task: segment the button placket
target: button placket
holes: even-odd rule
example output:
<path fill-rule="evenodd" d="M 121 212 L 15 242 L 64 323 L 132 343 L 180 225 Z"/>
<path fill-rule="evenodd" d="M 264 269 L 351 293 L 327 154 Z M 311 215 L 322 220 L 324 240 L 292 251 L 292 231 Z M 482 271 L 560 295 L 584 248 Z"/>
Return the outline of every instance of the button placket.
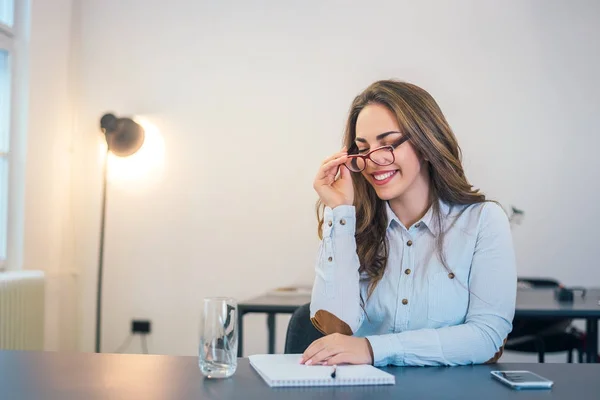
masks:
<path fill-rule="evenodd" d="M 410 299 L 409 297 L 412 292 L 414 281 L 414 274 L 410 274 L 414 268 L 414 257 L 413 242 L 407 232 L 403 232 L 402 237 L 402 241 L 405 245 L 402 250 L 402 260 L 400 274 L 400 282 L 401 290 L 398 299 L 398 313 L 400 317 L 397 319 L 396 330 L 405 330 L 408 328 L 410 311 Z"/>

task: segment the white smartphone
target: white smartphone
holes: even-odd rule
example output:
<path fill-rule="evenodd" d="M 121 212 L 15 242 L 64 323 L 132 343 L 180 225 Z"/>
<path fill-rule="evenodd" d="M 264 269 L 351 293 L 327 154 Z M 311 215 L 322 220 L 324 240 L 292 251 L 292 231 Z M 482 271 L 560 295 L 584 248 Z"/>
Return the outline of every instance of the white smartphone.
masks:
<path fill-rule="evenodd" d="M 529 371 L 491 371 L 492 377 L 509 386 L 516 390 L 525 389 L 549 389 L 553 386 L 553 382 L 534 373 Z"/>

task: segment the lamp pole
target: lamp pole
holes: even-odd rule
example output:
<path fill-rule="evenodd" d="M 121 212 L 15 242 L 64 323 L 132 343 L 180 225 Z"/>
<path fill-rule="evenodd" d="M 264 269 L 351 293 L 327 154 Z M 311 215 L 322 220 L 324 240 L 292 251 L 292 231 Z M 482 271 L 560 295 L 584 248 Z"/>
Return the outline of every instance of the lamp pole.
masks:
<path fill-rule="evenodd" d="M 96 304 L 96 321 L 95 344 L 95 353 L 101 353 L 101 333 L 102 311 L 102 295 L 103 273 L 104 250 L 105 234 L 106 211 L 107 189 L 107 173 L 109 148 L 108 147 L 104 156 L 103 169 L 103 180 L 102 193 L 101 214 L 100 237 L 98 259 L 97 295 Z"/>

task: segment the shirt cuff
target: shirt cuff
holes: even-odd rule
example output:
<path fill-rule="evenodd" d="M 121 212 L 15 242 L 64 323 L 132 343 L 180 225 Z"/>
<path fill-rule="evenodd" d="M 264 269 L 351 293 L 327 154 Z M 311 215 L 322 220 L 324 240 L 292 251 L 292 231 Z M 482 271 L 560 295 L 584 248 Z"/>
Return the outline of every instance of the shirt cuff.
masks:
<path fill-rule="evenodd" d="M 347 205 L 341 205 L 332 209 L 329 207 L 325 207 L 324 211 L 323 234 L 324 237 L 331 237 L 335 232 L 345 234 L 354 235 L 355 231 L 356 221 L 355 206 Z"/>
<path fill-rule="evenodd" d="M 366 337 L 370 344 L 373 351 L 373 365 L 377 367 L 382 367 L 390 364 L 399 365 L 403 365 L 404 355 L 404 348 L 399 341 L 394 339 L 391 335 L 375 335 Z"/>

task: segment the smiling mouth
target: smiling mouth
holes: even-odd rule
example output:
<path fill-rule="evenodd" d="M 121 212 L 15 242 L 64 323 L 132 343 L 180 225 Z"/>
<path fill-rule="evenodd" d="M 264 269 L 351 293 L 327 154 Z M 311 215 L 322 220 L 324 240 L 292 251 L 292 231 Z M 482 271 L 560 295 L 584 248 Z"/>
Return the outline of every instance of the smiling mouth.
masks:
<path fill-rule="evenodd" d="M 388 171 L 380 172 L 372 174 L 373 179 L 375 184 L 380 185 L 386 184 L 388 182 L 398 173 L 398 170 L 394 170 L 392 171 Z"/>

